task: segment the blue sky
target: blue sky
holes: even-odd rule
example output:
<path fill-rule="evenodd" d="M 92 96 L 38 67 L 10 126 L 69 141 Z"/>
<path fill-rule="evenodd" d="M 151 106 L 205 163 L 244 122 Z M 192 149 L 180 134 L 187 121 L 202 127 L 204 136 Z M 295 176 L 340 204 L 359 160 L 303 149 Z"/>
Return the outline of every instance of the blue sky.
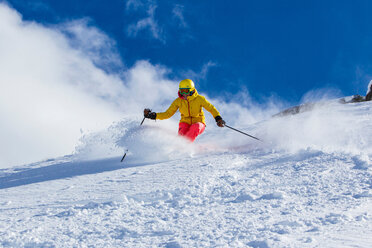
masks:
<path fill-rule="evenodd" d="M 9 4 L 22 14 L 25 20 L 33 20 L 47 25 L 60 23 L 86 17 L 90 25 L 98 27 L 115 41 L 125 67 L 131 67 L 137 60 L 148 60 L 154 64 L 161 64 L 171 69 L 169 78 L 178 78 L 189 77 L 195 80 L 200 91 L 216 96 L 231 93 L 238 93 L 244 86 L 257 101 L 273 94 L 292 103 L 298 102 L 305 93 L 311 90 L 328 87 L 339 89 L 342 95 L 364 94 L 371 76 L 372 42 L 372 1 L 319 0 L 305 1 L 298 0 L 228 1 L 196 1 L 135 0 L 127 1 L 121 0 L 101 1 L 63 0 L 65 1 L 48 0 L 40 1 L 8 0 Z M 121 68 L 105 68 L 115 70 Z"/>

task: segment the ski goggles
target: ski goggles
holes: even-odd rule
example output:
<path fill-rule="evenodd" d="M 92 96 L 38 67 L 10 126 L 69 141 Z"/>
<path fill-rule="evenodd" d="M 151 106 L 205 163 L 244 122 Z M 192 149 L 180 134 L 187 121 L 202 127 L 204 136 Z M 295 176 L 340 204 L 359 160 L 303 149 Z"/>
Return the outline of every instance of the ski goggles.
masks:
<path fill-rule="evenodd" d="M 179 88 L 179 93 L 182 95 L 189 95 L 191 91 L 190 90 L 189 88 Z"/>

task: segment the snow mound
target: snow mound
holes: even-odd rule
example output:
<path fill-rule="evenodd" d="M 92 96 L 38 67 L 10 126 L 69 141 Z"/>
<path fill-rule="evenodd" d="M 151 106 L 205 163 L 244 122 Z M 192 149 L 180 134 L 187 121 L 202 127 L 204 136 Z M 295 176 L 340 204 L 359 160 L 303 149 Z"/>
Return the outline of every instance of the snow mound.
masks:
<path fill-rule="evenodd" d="M 85 135 L 73 156 L 28 165 L 24 167 L 0 171 L 0 228 L 0 246 L 11 247 L 255 247 L 371 247 L 372 225 L 371 204 L 372 200 L 371 141 L 371 103 L 360 103 L 347 105 L 327 105 L 295 116 L 271 119 L 245 127 L 235 127 L 261 138 L 262 143 L 225 128 L 215 128 L 211 126 L 192 144 L 177 136 L 176 123 L 146 121 L 142 127 L 134 117 L 115 123 L 107 130 L 95 134 Z M 127 148 L 129 153 L 124 163 L 120 163 L 120 158 Z"/>
<path fill-rule="evenodd" d="M 274 118 L 256 125 L 255 132 L 269 144 L 268 146 L 274 149 L 283 149 L 292 152 L 309 149 L 320 150 L 324 152 L 343 152 L 357 155 L 364 154 L 372 154 L 372 134 L 368 131 L 370 126 L 372 106 L 371 102 L 357 103 L 343 105 L 332 101 L 331 103 L 320 105 L 311 111 L 285 117 Z"/>
<path fill-rule="evenodd" d="M 177 135 L 177 130 L 173 130 L 176 124 L 170 125 L 158 125 L 156 122 L 148 121 L 141 126 L 139 121 L 131 119 L 126 119 L 122 121 L 114 124 L 106 130 L 83 136 L 77 147 L 74 158 L 79 159 L 88 160 L 102 158 L 121 156 L 125 153 L 127 154 L 125 160 L 129 162 L 143 162 L 141 163 L 167 161 L 186 157 L 190 157 L 210 151 L 209 146 L 205 144 L 198 145 L 194 145 L 187 140 Z"/>
<path fill-rule="evenodd" d="M 74 154 L 77 159 L 91 159 L 117 157 L 127 153 L 126 160 L 133 162 L 158 162 L 213 153 L 214 154 L 227 152 L 242 153 L 262 151 L 273 151 L 280 150 L 293 153 L 304 151 L 341 152 L 363 157 L 367 157 L 367 162 L 358 166 L 365 169 L 369 164 L 369 157 L 372 153 L 372 135 L 369 131 L 372 106 L 371 102 L 367 102 L 344 105 L 333 101 L 326 104 L 317 105 L 313 110 L 295 115 L 280 117 L 276 117 L 244 127 L 235 127 L 262 140 L 258 141 L 227 128 L 218 128 L 208 125 L 205 132 L 197 138 L 196 142 L 192 143 L 177 135 L 177 122 L 147 121 L 140 127 L 140 120 L 133 118 L 128 118 L 114 124 L 106 130 L 83 136 Z"/>

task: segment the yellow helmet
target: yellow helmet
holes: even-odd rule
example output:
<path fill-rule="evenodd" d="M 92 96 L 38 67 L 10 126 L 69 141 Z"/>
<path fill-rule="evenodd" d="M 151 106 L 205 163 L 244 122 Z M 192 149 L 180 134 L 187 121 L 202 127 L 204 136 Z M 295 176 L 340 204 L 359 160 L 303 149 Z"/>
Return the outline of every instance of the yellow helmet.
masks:
<path fill-rule="evenodd" d="M 181 81 L 179 85 L 179 89 L 190 89 L 188 90 L 193 91 L 195 90 L 195 86 L 193 81 L 190 79 L 185 79 Z"/>

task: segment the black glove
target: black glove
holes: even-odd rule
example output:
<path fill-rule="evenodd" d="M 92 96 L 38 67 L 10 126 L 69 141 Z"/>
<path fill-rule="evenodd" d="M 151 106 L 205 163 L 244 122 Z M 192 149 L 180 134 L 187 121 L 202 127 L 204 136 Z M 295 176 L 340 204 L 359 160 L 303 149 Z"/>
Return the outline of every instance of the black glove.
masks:
<path fill-rule="evenodd" d="M 215 118 L 216 122 L 219 127 L 224 127 L 225 123 L 225 122 L 222 118 L 221 116 L 216 116 Z"/>
<path fill-rule="evenodd" d="M 155 120 L 156 118 L 156 113 L 151 111 L 150 109 L 144 109 L 144 117 L 147 118 Z"/>

